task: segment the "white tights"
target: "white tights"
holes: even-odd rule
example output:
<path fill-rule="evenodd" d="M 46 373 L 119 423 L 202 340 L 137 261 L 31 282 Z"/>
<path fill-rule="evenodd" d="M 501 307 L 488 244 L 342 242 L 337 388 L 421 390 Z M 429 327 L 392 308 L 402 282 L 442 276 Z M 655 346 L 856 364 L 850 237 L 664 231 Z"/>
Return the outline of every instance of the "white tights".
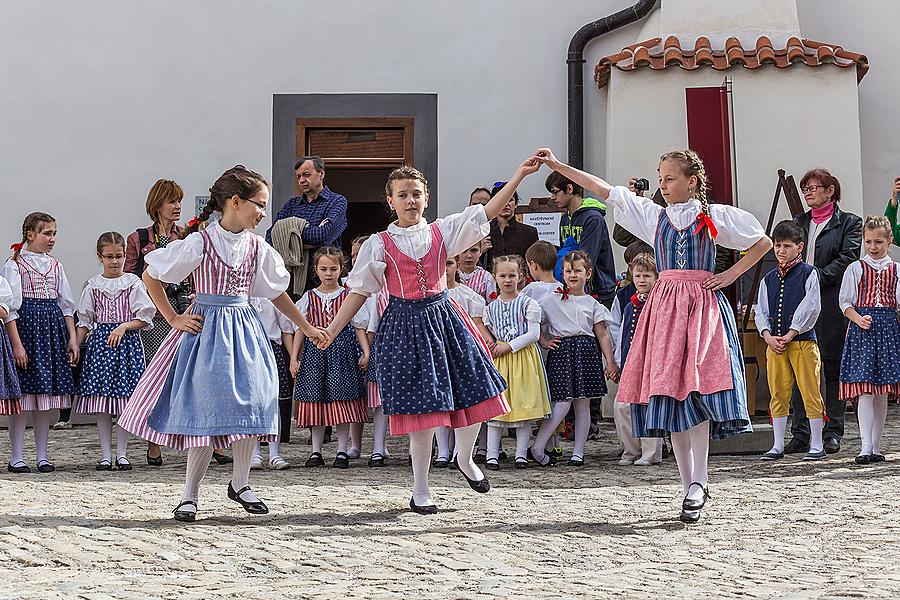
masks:
<path fill-rule="evenodd" d="M 702 498 L 704 491 L 708 484 L 709 423 L 706 421 L 684 432 L 671 432 L 671 440 L 685 496 L 694 500 Z M 691 486 L 692 483 L 699 483 L 701 486 Z"/>

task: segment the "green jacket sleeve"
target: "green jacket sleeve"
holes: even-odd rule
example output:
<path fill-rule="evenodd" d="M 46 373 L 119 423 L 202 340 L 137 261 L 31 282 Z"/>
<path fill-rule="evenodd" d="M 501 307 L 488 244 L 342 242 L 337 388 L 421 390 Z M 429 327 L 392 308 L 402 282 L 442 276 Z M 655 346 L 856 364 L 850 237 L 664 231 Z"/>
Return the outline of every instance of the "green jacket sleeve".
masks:
<path fill-rule="evenodd" d="M 893 244 L 900 246 L 900 228 L 897 221 L 898 208 L 896 207 L 889 201 L 885 210 L 885 215 L 888 219 L 891 225 L 893 236 Z"/>

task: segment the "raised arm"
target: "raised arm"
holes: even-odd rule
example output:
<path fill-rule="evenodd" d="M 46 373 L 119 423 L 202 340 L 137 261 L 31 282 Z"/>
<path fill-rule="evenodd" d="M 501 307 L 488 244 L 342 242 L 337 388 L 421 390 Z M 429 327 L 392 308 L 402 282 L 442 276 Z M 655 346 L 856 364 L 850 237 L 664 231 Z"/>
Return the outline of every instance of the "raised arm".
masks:
<path fill-rule="evenodd" d="M 525 177 L 538 171 L 541 163 L 534 157 L 528 157 L 517 169 L 510 181 L 486 204 L 484 210 L 489 221 L 497 217 L 503 208 L 513 196 L 518 186 Z"/>
<path fill-rule="evenodd" d="M 532 157 L 542 164 L 545 164 L 553 170 L 559 173 L 575 183 L 605 199 L 609 197 L 612 185 L 599 177 L 578 169 L 567 164 L 560 162 L 549 148 L 539 148 Z"/>

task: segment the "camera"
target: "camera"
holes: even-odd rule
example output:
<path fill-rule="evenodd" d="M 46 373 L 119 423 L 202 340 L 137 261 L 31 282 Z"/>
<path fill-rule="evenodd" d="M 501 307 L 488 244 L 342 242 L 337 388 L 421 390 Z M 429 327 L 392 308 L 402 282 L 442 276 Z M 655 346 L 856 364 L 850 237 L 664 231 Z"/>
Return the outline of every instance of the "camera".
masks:
<path fill-rule="evenodd" d="M 166 293 L 169 301 L 176 313 L 181 314 L 187 311 L 191 303 L 191 284 L 187 282 L 177 284 L 166 284 Z"/>
<path fill-rule="evenodd" d="M 637 178 L 634 184 L 635 190 L 639 192 L 648 191 L 650 186 L 648 179 L 644 178 Z"/>

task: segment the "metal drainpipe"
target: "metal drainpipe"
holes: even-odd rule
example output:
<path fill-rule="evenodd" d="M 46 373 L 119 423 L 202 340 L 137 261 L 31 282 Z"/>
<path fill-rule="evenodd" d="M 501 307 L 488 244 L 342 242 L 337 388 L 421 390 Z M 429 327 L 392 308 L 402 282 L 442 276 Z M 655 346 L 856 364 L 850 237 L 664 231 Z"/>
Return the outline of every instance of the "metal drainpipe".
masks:
<path fill-rule="evenodd" d="M 587 44 L 593 39 L 639 20 L 649 14 L 656 4 L 656 0 L 640 0 L 632 6 L 598 20 L 589 23 L 580 28 L 571 39 L 568 49 L 568 163 L 579 169 L 583 168 L 584 156 L 584 111 L 583 78 L 584 50 Z"/>

